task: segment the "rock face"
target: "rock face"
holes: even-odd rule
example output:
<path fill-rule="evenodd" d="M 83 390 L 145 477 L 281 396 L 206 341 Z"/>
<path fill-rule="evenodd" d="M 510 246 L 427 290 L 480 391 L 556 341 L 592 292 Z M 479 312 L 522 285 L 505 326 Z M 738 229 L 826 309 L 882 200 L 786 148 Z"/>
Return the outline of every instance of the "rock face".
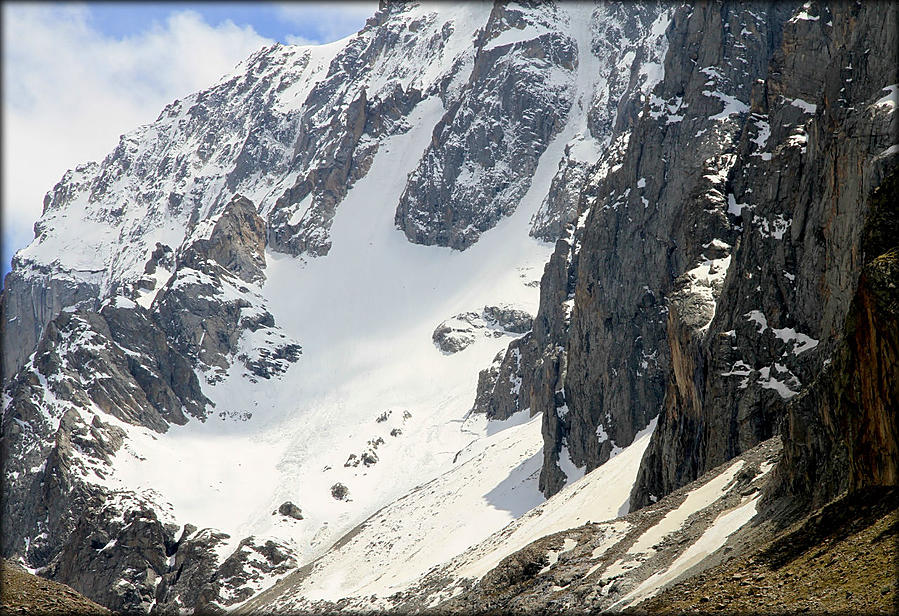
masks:
<path fill-rule="evenodd" d="M 757 2 L 681 6 L 630 4 L 420 6 L 385 3 L 357 36 L 321 49 L 280 45 L 261 50 L 214 86 L 168 106 L 154 123 L 126 135 L 106 159 L 70 170 L 48 194 L 32 245 L 17 254 L 0 299 L 4 400 L 1 444 L 5 460 L 2 551 L 118 611 L 213 611 L 235 605 L 300 562 L 290 547 L 264 537 L 231 537 L 213 528 L 182 527 L 151 492 L 122 489 L 113 480 L 133 437 L 156 439 L 179 426 L 213 417 L 210 388 L 228 378 L 276 382 L 302 358 L 301 344 L 279 329 L 265 299 L 267 249 L 313 259 L 330 253 L 332 221 L 349 188 L 368 174 L 381 147 L 409 147 L 410 172 L 389 219 L 411 242 L 465 250 L 516 210 L 548 152 L 559 161 L 554 174 L 537 173 L 549 190 L 529 225 L 532 236 L 556 244 L 542 275 L 537 316 L 501 305 L 459 314 L 438 325 L 431 338 L 444 354 L 460 352 L 482 336 L 515 338 L 479 376 L 473 410 L 500 421 L 522 411 L 541 414 L 544 446 L 539 488 L 549 497 L 571 480 L 571 468 L 595 470 L 659 416 L 631 496 L 631 508 L 646 507 L 782 430 L 784 454 L 765 502 L 774 512 L 824 503 L 843 491 L 895 484 L 897 476 L 896 201 L 897 125 L 896 10 L 880 3 Z M 504 593 L 543 575 L 543 556 L 527 551 L 504 563 L 484 587 Z M 400 426 L 339 458 L 345 467 L 380 471 Z M 332 496 L 327 505 L 350 508 L 349 487 L 329 480 Z M 278 523 L 297 524 L 304 514 L 288 500 L 279 509 Z M 248 419 L 246 412 L 218 410 L 220 419 Z M 610 602 L 583 587 L 597 608 Z M 402 140 L 421 125 L 425 140 Z"/>
<path fill-rule="evenodd" d="M 236 361 L 244 364 L 247 378 L 274 378 L 301 355 L 299 345 L 279 333 L 257 290 L 264 278 L 266 226 L 249 200 L 236 195 L 216 218 L 196 226 L 183 246 L 176 251 L 160 244 L 154 251 L 138 284 L 124 286 L 95 310 L 66 308 L 46 324 L 34 354 L 7 386 L 2 428 L 2 442 L 8 480 L 3 485 L 4 554 L 17 554 L 52 579 L 61 580 L 114 610 L 149 611 L 151 607 L 210 609 L 245 599 L 263 575 L 296 565 L 288 548 L 260 547 L 245 541 L 228 561 L 220 562 L 215 548 L 229 537 L 211 530 L 175 534 L 179 528 L 150 496 L 113 488 L 109 481 L 115 462 L 136 428 L 162 434 L 171 426 L 206 420 L 213 408 L 202 390 L 198 374 L 211 382 Z M 239 554 L 252 549 L 271 555 L 268 560 Z"/>
<path fill-rule="evenodd" d="M 681 311 L 694 329 L 701 330 L 713 315 L 735 237 L 727 210 L 726 185 L 748 109 L 746 104 L 755 81 L 764 74 L 789 6 L 773 5 L 760 12 L 749 7 L 704 5 L 676 11 L 669 34 L 669 51 L 664 64 L 665 75 L 633 127 L 618 170 L 599 176 L 585 188 L 582 209 L 586 211 L 569 338 L 565 394 L 571 417 L 567 418 L 569 451 L 573 464 L 591 469 L 607 459 L 613 446 L 625 446 L 662 406 L 666 390 L 665 381 L 677 350 L 667 341 L 668 322 L 679 298 Z"/>
<path fill-rule="evenodd" d="M 164 288 L 155 306 L 159 321 L 164 324 L 175 345 L 181 353 L 195 361 L 206 373 L 207 381 L 214 382 L 226 372 L 235 356 L 246 368 L 250 378 L 268 378 L 281 373 L 301 356 L 301 346 L 274 329 L 274 319 L 266 309 L 261 294 L 246 284 L 264 281 L 265 249 L 266 225 L 246 198 L 236 196 L 216 220 L 210 219 L 197 227 L 180 252 L 177 269 Z"/>
<path fill-rule="evenodd" d="M 25 277 L 14 258 L 13 268 L 4 281 L 4 288 L 0 310 L 2 322 L 2 378 L 7 383 L 24 363 L 39 341 L 43 327 L 64 308 L 82 305 L 95 309 L 98 289 L 96 284 L 57 276 L 50 267 L 39 267 Z"/>
<path fill-rule="evenodd" d="M 252 411 L 215 410 L 203 391 L 235 374 L 249 382 L 278 379 L 301 358 L 301 346 L 278 328 L 264 298 L 266 249 L 312 258 L 327 255 L 334 212 L 353 183 L 366 175 L 380 146 L 407 133 L 420 120 L 423 107 L 438 109 L 446 116 L 433 132 L 432 144 L 415 145 L 419 169 L 446 168 L 441 191 L 465 173 L 483 192 L 478 203 L 486 216 L 463 234 L 456 223 L 477 214 L 458 199 L 442 230 L 433 225 L 428 233 L 464 236 L 460 247 L 513 211 L 551 138 L 565 128 L 585 51 L 565 30 L 573 24 L 561 8 L 472 5 L 457 9 L 386 3 L 357 35 L 337 45 L 315 48 L 277 45 L 260 50 L 213 86 L 167 105 L 155 122 L 125 135 L 106 159 L 69 170 L 49 193 L 31 245 L 18 253 L 1 297 L 4 398 L 2 445 L 10 463 L 3 494 L 4 551 L 60 580 L 69 581 L 116 610 L 145 611 L 154 606 L 210 610 L 227 605 L 243 591 L 218 574 L 225 537 L 210 528 L 178 541 L 171 517 L 154 496 L 113 489 L 117 456 L 130 456 L 129 441 L 137 432 L 154 439 L 174 426 L 207 418 L 247 420 Z M 530 317 L 500 307 L 479 315 L 479 330 L 517 336 L 530 329 Z M 483 120 L 483 112 L 508 114 L 501 143 L 478 153 L 480 169 L 464 150 L 466 135 L 482 145 L 500 135 Z M 118 518 L 132 515 L 149 540 L 136 547 L 108 542 L 127 531 Z M 413 176 L 398 212 L 415 199 L 432 204 L 434 197 L 421 173 Z M 367 467 L 379 461 L 374 445 L 355 455 Z M 645 31 L 660 12 L 635 8 Z M 578 141 L 594 145 L 603 135 L 582 131 Z M 110 538 L 102 547 L 87 540 L 96 533 Z M 558 214 L 555 209 L 544 218 L 551 225 Z M 635 80 L 634 88 L 646 87 L 646 78 Z M 250 553 L 244 566 L 261 561 Z"/>
<path fill-rule="evenodd" d="M 668 316 L 668 336 L 671 360 L 664 411 L 633 493 L 633 505 L 640 506 L 742 450 L 775 433 L 778 422 L 787 414 L 787 405 L 833 357 L 844 336 L 843 327 L 861 273 L 862 231 L 869 213 L 870 194 L 896 164 L 897 115 L 885 87 L 895 73 L 896 14 L 882 6 L 814 5 L 798 9 L 783 26 L 782 42 L 774 56 L 766 80 L 755 87 L 750 114 L 730 172 L 728 210 L 739 215 L 740 235 L 731 243 L 735 246 L 713 318 L 704 332 L 684 314 L 684 301 L 672 300 Z M 841 71 L 852 64 L 853 75 L 847 79 Z"/>
<path fill-rule="evenodd" d="M 894 61 L 895 15 L 876 3 L 864 9 L 816 4 L 762 3 L 754 6 L 705 5 L 675 10 L 668 30 L 663 75 L 643 104 L 638 92 L 625 91 L 608 141 L 583 180 L 563 164 L 556 179 L 582 183 L 574 215 L 544 273 L 534 331 L 514 344 L 481 375 L 474 407 L 501 419 L 524 407 L 544 414 L 545 457 L 540 486 L 547 496 L 566 483 L 559 459 L 590 471 L 631 440 L 658 413 L 662 413 L 633 494 L 632 506 L 642 506 L 774 434 L 790 399 L 809 384 L 843 336 L 841 331 L 860 271 L 858 256 L 867 197 L 895 163 L 895 71 L 882 62 Z M 548 197 L 544 210 L 565 210 Z M 553 228 L 536 218 L 533 232 Z"/>
<path fill-rule="evenodd" d="M 441 323 L 433 332 L 432 339 L 435 345 L 445 354 L 452 354 L 463 350 L 475 342 L 477 336 L 486 336 L 499 337 L 503 335 L 523 334 L 530 330 L 533 317 L 527 312 L 506 306 L 485 306 L 481 313 L 469 312 L 459 314 Z"/>
<path fill-rule="evenodd" d="M 503 419 L 520 410 L 544 414 L 545 461 L 540 480 L 541 489 L 547 494 L 555 493 L 567 481 L 558 466 L 559 455 L 569 455 L 569 409 L 567 392 L 569 331 L 578 277 L 578 264 L 589 206 L 582 191 L 597 184 L 595 179 L 621 164 L 632 128 L 651 92 L 661 78 L 668 39 L 665 34 L 674 13 L 672 9 L 650 5 L 604 5 L 597 5 L 591 14 L 589 56 L 580 48 L 579 62 L 590 61 L 589 70 L 602 71 L 592 99 L 582 102 L 590 108 L 582 138 L 573 140 L 566 149 L 548 194 L 532 222 L 532 235 L 547 240 L 560 239 L 542 277 L 540 304 L 532 332 L 511 344 L 506 354 L 481 373 L 473 410 L 486 412 L 488 417 Z M 643 427 L 653 415 L 649 410 L 645 419 L 633 432 Z M 595 426 L 586 440 L 595 440 Z M 607 459 L 612 442 L 605 445 Z"/>
<path fill-rule="evenodd" d="M 576 42 L 563 32 L 570 29 L 565 11 L 558 7 L 524 6 L 496 4 L 475 44 L 477 51 L 464 98 L 454 102 L 435 129 L 431 144 L 424 154 L 419 166 L 411 175 L 396 212 L 396 223 L 412 242 L 464 249 L 476 242 L 480 234 L 511 213 L 528 188 L 539 157 L 560 128 L 573 100 L 578 55 Z M 518 31 L 537 31 L 538 35 L 521 35 Z"/>
<path fill-rule="evenodd" d="M 899 170 L 895 168 L 871 196 L 866 224 L 861 245 L 863 264 L 858 284 L 845 324 L 845 335 L 814 382 L 790 404 L 781 431 L 784 444 L 784 460 L 776 469 L 775 483 L 769 492 L 770 507 L 781 515 L 809 507 L 817 508 L 846 492 L 856 493 L 867 488 L 895 486 L 899 483 L 899 418 L 895 412 L 899 405 L 899 245 L 899 211 L 896 206 L 899 195 Z"/>
<path fill-rule="evenodd" d="M 167 105 L 155 122 L 123 136 L 115 150 L 101 162 L 84 164 L 66 173 L 45 199 L 43 216 L 35 226 L 35 241 L 18 255 L 2 295 L 3 377 L 7 381 L 24 363 L 39 340 L 43 327 L 64 308 L 80 304 L 91 309 L 121 288 L 138 283 L 157 244 L 178 248 L 187 240 L 185 231 L 221 213 L 235 194 L 247 195 L 266 224 L 266 240 L 270 248 L 295 255 L 322 256 L 330 249 L 329 232 L 336 208 L 354 182 L 365 175 L 382 142 L 410 130 L 410 115 L 423 98 L 437 97 L 445 108 L 469 108 L 487 91 L 501 91 L 508 101 L 514 85 L 504 68 L 522 63 L 515 45 L 500 46 L 490 55 L 497 67 L 482 60 L 475 76 L 473 39 L 491 17 L 490 5 L 474 6 L 458 13 L 399 3 L 383 6 L 359 33 L 341 45 L 317 48 L 276 45 L 259 50 L 213 87 Z M 535 95 L 535 116 L 565 114 L 554 97 Z M 525 71 L 517 82 L 520 91 L 540 91 L 542 82 Z M 520 151 L 541 151 L 545 144 L 519 137 L 514 140 Z M 491 27 L 497 34 L 506 27 L 493 21 Z M 468 81 L 485 85 L 466 89 Z M 505 202 L 506 213 L 515 207 Z"/>

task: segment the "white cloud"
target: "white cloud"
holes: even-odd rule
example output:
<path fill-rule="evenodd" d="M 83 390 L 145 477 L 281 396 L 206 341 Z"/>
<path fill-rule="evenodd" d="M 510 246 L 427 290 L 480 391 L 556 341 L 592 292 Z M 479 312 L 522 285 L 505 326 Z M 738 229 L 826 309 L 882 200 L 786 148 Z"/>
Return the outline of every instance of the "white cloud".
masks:
<path fill-rule="evenodd" d="M 69 168 L 86 161 L 102 159 L 117 143 L 119 135 L 145 123 L 152 122 L 168 102 L 213 84 L 259 47 L 274 42 L 258 35 L 252 27 L 240 27 L 228 21 L 212 27 L 194 12 L 175 12 L 164 24 L 151 26 L 143 33 L 121 39 L 107 37 L 89 25 L 87 8 L 75 5 L 3 4 L 3 182 L 2 186 L 4 257 L 31 241 L 33 224 L 41 214 L 43 196 Z"/>
<path fill-rule="evenodd" d="M 292 44 L 324 43 L 338 40 L 357 32 L 366 18 L 374 15 L 378 8 L 378 2 L 347 1 L 343 2 L 294 2 L 276 3 L 279 20 L 293 24 L 302 30 L 301 36 L 288 36 L 288 42 Z"/>

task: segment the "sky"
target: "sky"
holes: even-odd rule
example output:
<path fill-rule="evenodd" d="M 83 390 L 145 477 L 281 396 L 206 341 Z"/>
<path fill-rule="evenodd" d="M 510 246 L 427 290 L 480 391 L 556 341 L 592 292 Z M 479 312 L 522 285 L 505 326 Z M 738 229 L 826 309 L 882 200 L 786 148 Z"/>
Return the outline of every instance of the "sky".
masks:
<path fill-rule="evenodd" d="M 258 48 L 277 42 L 288 44 L 319 44 L 341 39 L 359 30 L 377 8 L 377 2 L 321 2 L 211 3 L 102 2 L 90 3 L 2 2 L 2 276 L 8 272 L 13 254 L 33 240 L 33 224 L 41 215 L 43 197 L 68 169 L 92 160 L 100 160 L 115 147 L 121 134 L 154 120 L 167 103 L 213 84 Z"/>

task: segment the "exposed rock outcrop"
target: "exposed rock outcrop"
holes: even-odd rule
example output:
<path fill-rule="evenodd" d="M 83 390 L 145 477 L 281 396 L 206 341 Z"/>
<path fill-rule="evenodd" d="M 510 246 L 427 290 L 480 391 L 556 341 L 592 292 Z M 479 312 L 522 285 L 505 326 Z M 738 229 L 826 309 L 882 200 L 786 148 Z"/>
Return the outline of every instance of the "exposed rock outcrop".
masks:
<path fill-rule="evenodd" d="M 185 356 L 198 363 L 207 373 L 206 379 L 214 382 L 226 372 L 235 357 L 245 365 L 251 378 L 269 378 L 282 373 L 301 356 L 301 346 L 277 330 L 258 288 L 253 288 L 248 284 L 264 280 L 266 227 L 249 200 L 236 195 L 218 218 L 201 223 L 183 248 L 179 252 L 177 270 L 162 291 L 155 310 L 174 346 Z"/>
<path fill-rule="evenodd" d="M 441 323 L 433 332 L 432 339 L 435 345 L 445 354 L 452 354 L 463 350 L 475 342 L 477 338 L 482 336 L 497 337 L 508 335 L 524 334 L 531 329 L 533 317 L 525 311 L 506 306 L 485 306 L 481 313 L 471 312 L 461 313 Z"/>
<path fill-rule="evenodd" d="M 787 414 L 788 401 L 809 385 L 844 339 L 843 328 L 862 269 L 862 230 L 869 215 L 869 196 L 896 163 L 897 115 L 884 87 L 896 80 L 895 57 L 897 31 L 896 12 L 881 5 L 812 4 L 799 9 L 783 24 L 783 38 L 765 81 L 755 84 L 750 112 L 727 186 L 728 213 L 738 215 L 739 237 L 725 240 L 734 246 L 713 317 L 705 330 L 685 319 L 681 303 L 674 297 L 668 314 L 671 363 L 663 413 L 633 493 L 633 505 L 642 506 L 713 465 L 774 434 L 779 421 Z M 842 71 L 852 65 L 851 78 Z"/>
<path fill-rule="evenodd" d="M 299 520 L 302 520 L 303 518 L 302 512 L 300 508 L 290 501 L 286 501 L 280 505 L 277 511 L 279 514 Z"/>
<path fill-rule="evenodd" d="M 845 325 L 845 335 L 814 382 L 790 404 L 782 428 L 784 458 L 776 470 L 775 482 L 769 493 L 769 507 L 783 519 L 801 509 L 818 507 L 847 492 L 854 493 L 867 488 L 894 487 L 899 483 L 899 363 L 899 199 L 899 168 L 895 168 L 871 196 L 861 253 L 864 264 Z"/>
<path fill-rule="evenodd" d="M 451 105 L 433 132 L 432 140 L 418 167 L 411 174 L 396 211 L 396 223 L 414 243 L 448 246 L 462 250 L 476 242 L 481 233 L 493 227 L 502 217 L 511 214 L 529 186 L 540 155 L 562 126 L 573 101 L 574 81 L 578 59 L 576 43 L 567 34 L 567 13 L 559 7 L 543 6 L 537 7 L 496 4 L 475 44 L 477 50 L 465 97 Z M 523 29 L 538 33 L 526 38 L 515 34 Z"/>
<path fill-rule="evenodd" d="M 13 269 L 5 278 L 2 296 L 0 300 L 0 319 L 2 339 L 2 382 L 7 383 L 24 364 L 37 345 L 44 327 L 66 307 L 84 306 L 89 309 L 97 307 L 98 285 L 91 283 L 59 276 L 49 268 L 35 267 L 28 277 L 23 274 L 21 261 L 14 258 Z"/>
<path fill-rule="evenodd" d="M 259 547 L 246 539 L 229 561 L 220 562 L 216 549 L 229 537 L 209 529 L 175 539 L 176 527 L 153 496 L 116 489 L 108 482 L 119 456 L 134 456 L 125 445 L 135 429 L 163 433 L 171 426 L 208 418 L 212 405 L 201 389 L 196 370 L 226 369 L 236 360 L 246 364 L 249 378 L 275 376 L 299 358 L 300 347 L 275 329 L 273 318 L 252 288 L 264 280 L 266 226 L 250 201 L 237 195 L 214 220 L 203 222 L 176 253 L 159 244 L 153 252 L 144 273 L 173 270 L 165 285 L 137 285 L 120 289 L 135 299 L 119 294 L 92 310 L 67 308 L 46 324 L 35 352 L 5 389 L 6 397 L 2 426 L 2 443 L 7 479 L 3 486 L 4 554 L 16 554 L 49 578 L 63 581 L 113 610 L 148 611 L 152 608 L 216 609 L 247 597 L 262 576 L 295 566 L 293 556 L 282 548 Z M 272 555 L 269 560 L 238 554 L 251 549 Z"/>

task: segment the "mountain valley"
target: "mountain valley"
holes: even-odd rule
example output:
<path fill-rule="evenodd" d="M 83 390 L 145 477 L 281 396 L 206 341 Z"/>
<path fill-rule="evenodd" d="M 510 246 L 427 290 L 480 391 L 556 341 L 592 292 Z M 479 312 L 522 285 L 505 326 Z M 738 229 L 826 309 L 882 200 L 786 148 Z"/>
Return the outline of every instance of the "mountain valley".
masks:
<path fill-rule="evenodd" d="M 48 192 L 32 244 L 17 253 L 0 298 L 3 388 L 2 557 L 27 572 L 66 585 L 108 610 L 131 613 L 535 613 L 629 611 L 894 611 L 899 437 L 899 98 L 897 7 L 890 2 L 600 3 L 384 3 L 357 34 L 323 46 L 274 45 L 259 50 L 210 88 L 170 103 L 154 122 L 129 132 L 104 160 L 76 166 Z"/>

